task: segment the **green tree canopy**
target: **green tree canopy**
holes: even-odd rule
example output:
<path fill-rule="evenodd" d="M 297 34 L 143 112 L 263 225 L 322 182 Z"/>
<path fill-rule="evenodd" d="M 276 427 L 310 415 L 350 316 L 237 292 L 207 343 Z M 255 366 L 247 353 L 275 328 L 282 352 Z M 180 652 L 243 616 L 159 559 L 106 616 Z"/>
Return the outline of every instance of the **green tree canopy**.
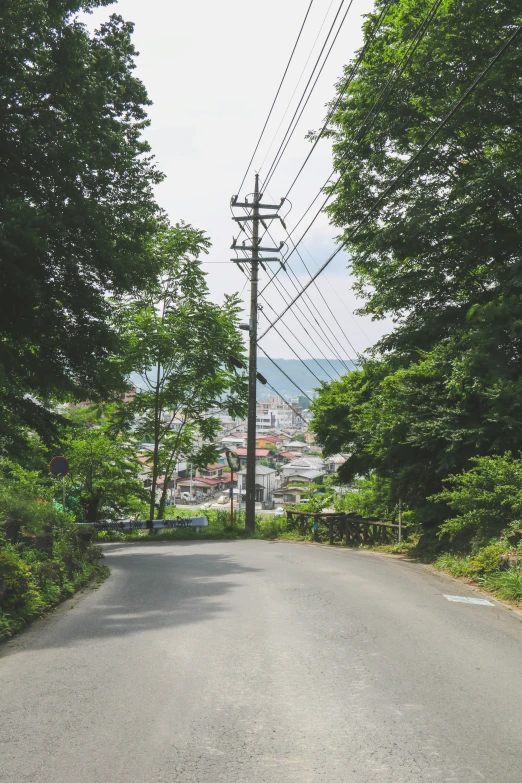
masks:
<path fill-rule="evenodd" d="M 154 518 L 158 478 L 166 476 L 158 507 L 159 515 L 163 515 L 167 495 L 168 479 L 180 458 L 188 458 L 201 468 L 216 460 L 218 453 L 215 441 L 220 425 L 217 415 L 223 411 L 234 417 L 244 414 L 246 398 L 246 380 L 236 373 L 231 357 L 242 359 L 244 348 L 238 325 L 242 305 L 236 295 L 226 296 L 222 306 L 208 300 L 209 293 L 199 257 L 209 246 L 209 240 L 204 233 L 188 225 L 179 224 L 158 234 L 154 252 L 162 274 L 147 288 L 130 300 L 120 314 L 120 330 L 127 344 L 124 362 L 127 373 L 136 372 L 142 377 L 142 388 L 126 409 L 126 415 L 132 419 L 135 437 L 154 443 L 151 459 L 151 496 L 150 519 Z"/>
<path fill-rule="evenodd" d="M 95 523 L 109 519 L 117 519 L 135 513 L 143 513 L 148 494 L 139 478 L 141 466 L 137 458 L 135 445 L 126 433 L 119 432 L 112 419 L 110 407 L 100 413 L 88 406 L 79 408 L 67 415 L 73 425 L 65 428 L 62 450 L 69 460 L 70 473 L 67 479 L 67 509 L 72 509 L 79 521 Z"/>
<path fill-rule="evenodd" d="M 348 481 L 358 476 L 375 477 L 376 486 L 387 489 L 390 508 L 401 498 L 413 509 L 421 509 L 424 522 L 439 522 L 448 509 L 428 499 L 442 489 L 446 476 L 470 469 L 473 458 L 522 449 L 522 409 L 519 402 L 522 381 L 521 226 L 522 186 L 520 147 L 522 36 L 518 36 L 420 156 L 413 158 L 441 121 L 514 32 L 522 17 L 519 4 L 511 0 L 498 0 L 485 4 L 477 0 L 448 0 L 434 4 L 428 0 L 378 1 L 365 26 L 366 50 L 359 73 L 344 93 L 344 82 L 339 82 L 340 101 L 331 126 L 338 183 L 332 185 L 329 213 L 347 245 L 358 292 L 366 299 L 363 311 L 375 318 L 393 317 L 396 329 L 378 343 L 360 369 L 318 391 L 312 427 L 328 453 L 347 452 L 351 455 L 339 473 Z M 366 220 L 367 214 L 409 160 L 413 164 Z M 382 25 L 376 29 L 376 20 L 385 8 Z"/>
<path fill-rule="evenodd" d="M 522 204 L 522 170 L 520 166 L 520 117 L 522 98 L 520 35 L 373 214 L 354 234 L 354 230 L 402 167 L 413 157 L 439 123 L 513 32 L 522 17 L 517 0 L 446 0 L 438 6 L 435 16 L 416 39 L 418 28 L 432 7 L 432 0 L 400 0 L 391 4 L 365 56 L 358 75 L 342 97 L 333 121 L 334 163 L 341 180 L 332 189 L 331 219 L 344 233 L 359 291 L 366 297 L 365 311 L 377 318 L 392 315 L 398 326 L 381 347 L 409 353 L 428 348 L 465 326 L 469 311 L 513 294 L 520 299 L 522 225 L 519 217 Z M 378 0 L 364 27 L 368 44 L 385 1 Z M 513 316 L 520 321 L 521 308 Z"/>
<path fill-rule="evenodd" d="M 42 404 L 52 397 L 72 394 L 84 399 L 116 386 L 118 379 L 109 373 L 107 360 L 119 350 L 118 337 L 109 324 L 115 298 L 142 287 L 156 270 L 149 248 L 159 217 L 151 188 L 162 178 L 155 168 L 141 130 L 148 124 L 145 108 L 150 103 L 143 84 L 133 75 L 135 51 L 131 41 L 132 25 L 113 14 L 92 37 L 77 17 L 78 12 L 109 4 L 109 0 L 4 0 L 0 12 L 2 43 L 0 50 L 0 401 L 1 410 L 0 440 L 10 449 L 22 422 L 43 433 L 53 418 Z"/>

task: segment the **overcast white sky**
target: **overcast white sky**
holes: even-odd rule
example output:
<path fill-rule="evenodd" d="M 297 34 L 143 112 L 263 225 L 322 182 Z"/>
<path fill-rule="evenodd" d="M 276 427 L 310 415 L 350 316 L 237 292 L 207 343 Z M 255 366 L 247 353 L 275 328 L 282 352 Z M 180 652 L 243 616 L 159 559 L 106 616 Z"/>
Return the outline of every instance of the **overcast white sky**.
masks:
<path fill-rule="evenodd" d="M 235 255 L 229 250 L 234 227 L 230 218 L 230 198 L 238 188 L 273 99 L 310 0 L 266 0 L 259 4 L 233 0 L 186 2 L 167 0 L 120 0 L 87 18 L 88 27 L 96 26 L 111 13 L 118 13 L 135 24 L 134 42 L 139 53 L 136 72 L 145 84 L 152 102 L 149 113 L 152 123 L 146 134 L 166 179 L 157 189 L 157 199 L 174 223 L 181 219 L 207 231 L 214 243 L 205 268 L 213 298 L 219 302 L 225 292 L 242 291 L 246 303 L 249 294 L 242 273 L 228 261 Z M 320 128 L 325 115 L 325 104 L 334 94 L 334 85 L 362 39 L 362 15 L 373 9 L 373 0 L 355 0 L 292 140 L 268 188 L 268 196 L 278 201 L 288 188 L 311 146 L 304 138 L 307 131 Z M 241 196 L 252 190 L 254 170 L 266 174 L 339 6 L 339 0 L 314 0 L 307 23 L 265 135 Z M 352 316 L 358 304 L 352 292 L 344 253 L 339 255 L 318 280 L 321 290 L 354 347 L 360 352 L 390 329 L 390 324 Z M 332 170 L 329 142 L 320 142 L 291 196 L 293 204 L 286 223 L 290 231 Z M 334 248 L 335 232 L 322 216 L 304 241 L 304 258 L 310 270 L 316 270 Z M 272 357 L 296 358 L 273 329 L 260 343 Z M 314 303 L 331 324 L 344 349 L 343 355 L 353 359 L 354 353 L 312 286 L 309 291 Z M 283 321 L 300 338 L 312 357 L 321 355 L 292 315 Z M 264 293 L 278 313 L 284 306 L 274 283 Z M 309 278 L 295 254 L 291 263 L 302 284 Z M 303 359 L 306 353 L 279 323 L 279 327 Z M 314 337 L 329 358 L 335 355 L 319 337 Z M 287 276 L 278 275 L 287 290 L 296 292 Z M 283 230 L 273 229 L 276 239 L 284 239 Z M 300 306 L 308 312 L 311 304 L 302 299 Z M 260 329 L 266 328 L 266 318 L 261 314 Z M 261 285 L 268 278 L 261 272 Z M 332 340 L 340 354 L 342 347 Z"/>

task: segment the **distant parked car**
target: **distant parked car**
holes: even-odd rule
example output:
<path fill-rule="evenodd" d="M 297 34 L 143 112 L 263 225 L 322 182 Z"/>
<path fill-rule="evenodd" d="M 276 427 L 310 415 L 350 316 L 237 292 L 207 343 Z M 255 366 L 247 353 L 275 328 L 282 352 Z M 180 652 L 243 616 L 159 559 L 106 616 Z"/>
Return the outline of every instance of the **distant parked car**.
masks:
<path fill-rule="evenodd" d="M 218 498 L 217 503 L 221 505 L 222 505 L 226 504 L 229 499 L 226 495 L 222 495 Z"/>
<path fill-rule="evenodd" d="M 275 511 L 273 516 L 280 517 L 284 516 L 285 512 L 284 508 L 282 507 L 278 507 Z"/>

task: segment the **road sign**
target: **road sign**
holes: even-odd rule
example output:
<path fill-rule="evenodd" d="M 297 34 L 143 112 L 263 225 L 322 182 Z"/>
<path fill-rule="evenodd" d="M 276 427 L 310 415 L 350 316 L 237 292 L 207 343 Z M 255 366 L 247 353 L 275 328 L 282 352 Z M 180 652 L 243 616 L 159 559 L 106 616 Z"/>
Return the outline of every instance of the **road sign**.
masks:
<path fill-rule="evenodd" d="M 240 459 L 236 452 L 230 451 L 232 450 L 227 450 L 226 455 L 227 461 L 229 466 L 231 470 L 237 472 L 240 468 Z"/>
<path fill-rule="evenodd" d="M 61 456 L 57 456 L 50 461 L 49 467 L 50 473 L 56 478 L 63 477 L 68 474 L 69 470 L 69 465 L 68 461 L 65 457 Z"/>

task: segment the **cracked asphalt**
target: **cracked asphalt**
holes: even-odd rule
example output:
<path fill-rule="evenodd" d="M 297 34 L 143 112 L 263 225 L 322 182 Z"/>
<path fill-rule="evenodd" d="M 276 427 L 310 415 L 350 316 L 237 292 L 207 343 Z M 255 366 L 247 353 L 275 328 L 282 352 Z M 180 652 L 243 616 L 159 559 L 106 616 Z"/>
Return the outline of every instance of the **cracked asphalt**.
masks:
<path fill-rule="evenodd" d="M 519 616 L 499 605 L 481 606 L 446 601 L 444 594 L 476 596 L 469 588 L 419 565 L 386 556 L 285 542 L 211 542 L 112 544 L 103 547 L 113 575 L 97 590 L 86 591 L 0 649 L 0 782 L 5 783 L 221 783 L 520 783 L 522 777 L 522 623 Z"/>

